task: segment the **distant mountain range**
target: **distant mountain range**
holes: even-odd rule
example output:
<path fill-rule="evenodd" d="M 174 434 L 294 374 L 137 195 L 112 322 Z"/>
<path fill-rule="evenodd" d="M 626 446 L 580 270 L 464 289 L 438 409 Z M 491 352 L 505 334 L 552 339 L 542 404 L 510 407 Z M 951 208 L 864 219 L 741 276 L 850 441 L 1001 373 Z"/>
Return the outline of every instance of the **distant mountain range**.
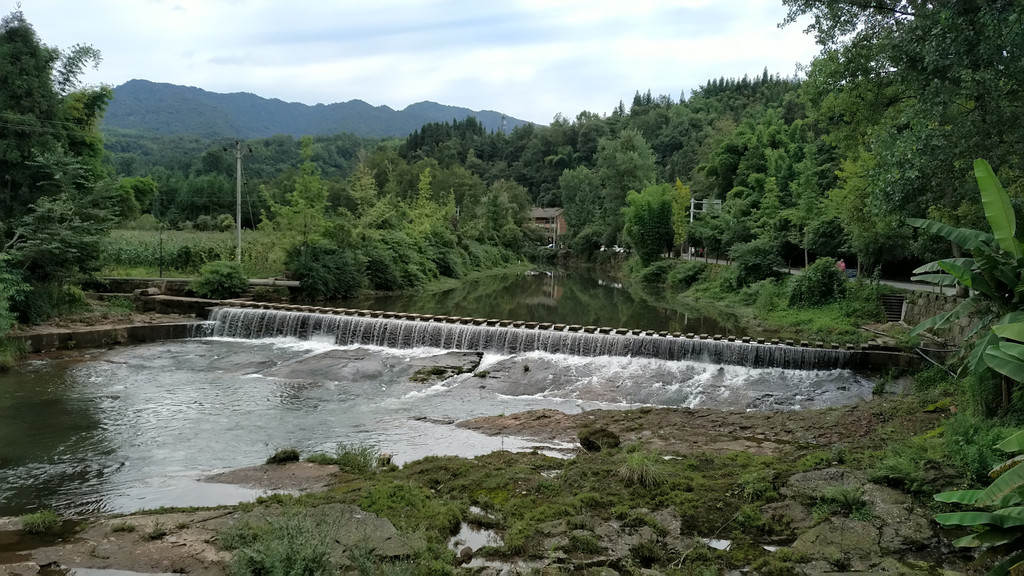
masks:
<path fill-rule="evenodd" d="M 502 113 L 494 111 L 478 111 L 426 101 L 413 104 L 398 112 L 386 106 L 373 106 L 361 100 L 353 100 L 342 103 L 309 105 L 265 98 L 249 93 L 219 94 L 192 87 L 138 80 L 132 80 L 116 88 L 103 120 L 103 128 L 137 131 L 170 136 L 189 135 L 213 138 L 224 137 L 254 138 L 267 137 L 279 134 L 295 136 L 329 134 L 346 132 L 366 137 L 404 137 L 427 123 L 460 120 L 473 115 L 489 131 L 496 131 L 502 128 Z M 509 117 L 505 121 L 506 130 L 531 122 Z"/>

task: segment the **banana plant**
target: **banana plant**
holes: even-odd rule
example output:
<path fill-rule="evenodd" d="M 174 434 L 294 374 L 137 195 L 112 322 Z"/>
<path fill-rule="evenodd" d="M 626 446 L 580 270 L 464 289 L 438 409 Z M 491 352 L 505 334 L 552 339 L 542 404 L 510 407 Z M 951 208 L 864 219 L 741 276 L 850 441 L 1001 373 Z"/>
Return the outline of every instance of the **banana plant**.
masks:
<path fill-rule="evenodd" d="M 969 527 L 977 531 L 952 542 L 955 546 L 989 549 L 1002 560 L 988 572 L 988 576 L 1024 576 L 1024 483 L 1024 466 L 1019 465 L 1024 459 L 1024 455 L 1018 455 L 997 466 L 989 473 L 995 480 L 984 490 L 960 490 L 935 494 L 934 499 L 940 502 L 966 504 L 986 509 L 940 514 L 935 516 L 936 521 L 947 527 Z M 1024 430 L 1011 436 L 996 447 L 1010 453 L 1024 452 Z"/>
<path fill-rule="evenodd" d="M 977 341 L 962 350 L 969 353 L 966 367 L 974 374 L 990 368 L 1006 377 L 1019 382 L 1024 381 L 1024 322 L 1024 244 L 1017 237 L 1015 214 L 1009 197 L 987 161 L 979 159 L 974 162 L 975 175 L 981 194 L 983 208 L 992 232 L 953 227 L 933 220 L 911 218 L 907 220 L 910 225 L 941 236 L 955 243 L 969 253 L 972 257 L 943 259 L 918 267 L 912 279 L 947 286 L 959 284 L 970 288 L 970 296 L 952 311 L 934 316 L 918 324 L 909 334 L 914 335 L 926 330 L 948 326 L 967 316 L 978 319 L 965 338 L 965 342 Z"/>

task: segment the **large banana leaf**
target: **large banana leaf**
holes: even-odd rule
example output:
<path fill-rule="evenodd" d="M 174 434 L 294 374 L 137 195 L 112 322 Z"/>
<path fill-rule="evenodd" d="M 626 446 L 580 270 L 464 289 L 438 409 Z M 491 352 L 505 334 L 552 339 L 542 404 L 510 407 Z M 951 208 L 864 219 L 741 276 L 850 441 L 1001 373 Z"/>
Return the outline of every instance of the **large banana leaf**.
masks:
<path fill-rule="evenodd" d="M 994 567 L 988 572 L 987 576 L 1019 576 L 1021 573 L 1021 564 L 1024 559 L 1024 550 L 1020 550 L 1010 555 Z"/>
<path fill-rule="evenodd" d="M 1015 467 L 1004 474 L 995 480 L 986 488 L 981 496 L 976 503 L 980 506 L 988 506 L 993 505 L 1001 501 L 1007 496 L 1024 486 L 1024 467 Z"/>
<path fill-rule="evenodd" d="M 948 258 L 930 262 L 919 267 L 912 272 L 915 274 L 919 274 L 923 273 L 940 271 L 939 262 L 952 262 L 968 268 L 975 268 L 974 258 Z"/>
<path fill-rule="evenodd" d="M 1008 452 L 1017 452 L 1024 451 L 1024 429 L 1012 435 L 1008 438 L 1004 440 L 995 447 L 999 449 Z"/>
<path fill-rule="evenodd" d="M 988 281 L 998 287 L 998 295 L 1000 300 L 1005 300 L 1007 294 L 1012 293 L 1021 283 L 1019 276 L 1020 270 L 1016 260 L 1011 260 L 1004 255 L 984 250 L 977 253 L 976 264 Z"/>
<path fill-rule="evenodd" d="M 999 337 L 1010 340 L 1014 340 L 1024 342 L 1024 322 L 1018 322 L 1010 324 L 993 326 L 993 330 Z"/>
<path fill-rule="evenodd" d="M 951 241 L 968 250 L 974 250 L 978 245 L 990 244 L 995 241 L 994 235 L 981 231 L 963 228 L 955 228 L 946 224 L 932 220 L 913 218 L 909 218 L 905 221 L 910 225 L 938 235 Z"/>
<path fill-rule="evenodd" d="M 974 274 L 971 269 L 950 261 L 938 261 L 938 266 L 943 270 L 957 278 L 960 283 L 968 287 L 972 287 L 978 275 Z"/>
<path fill-rule="evenodd" d="M 1021 243 L 1015 238 L 1016 226 L 1014 210 L 1007 194 L 1001 185 L 988 162 L 982 159 L 977 159 L 974 163 L 975 174 L 981 193 L 984 210 L 996 240 L 1002 249 L 1013 256 L 1015 260 L 1020 259 L 1024 252 Z"/>
<path fill-rule="evenodd" d="M 975 504 L 985 491 L 979 489 L 977 490 L 963 490 L 949 491 L 936 494 L 933 497 L 936 501 L 948 503 L 971 504 Z"/>
<path fill-rule="evenodd" d="M 911 281 L 918 282 L 925 282 L 941 286 L 952 286 L 958 284 L 958 281 L 956 277 L 949 274 L 924 274 L 911 277 Z"/>
<path fill-rule="evenodd" d="M 1009 343 L 1003 343 L 997 346 L 991 346 L 986 349 L 984 353 L 984 359 L 986 364 L 997 372 L 1019 382 L 1024 382 L 1024 357 L 1017 354 L 1024 354 L 1024 345 L 1017 345 Z M 1007 349 L 1003 348 L 1010 346 L 1016 346 L 1019 348 Z"/>
<path fill-rule="evenodd" d="M 936 521 L 945 526 L 959 525 L 962 526 L 993 526 L 1001 528 L 1005 528 L 1024 527 L 1024 518 L 1008 515 L 1002 515 L 990 512 L 968 511 L 960 512 L 939 514 L 934 517 Z"/>
<path fill-rule="evenodd" d="M 996 514 L 1013 516 L 1024 517 L 1024 507 L 1017 506 L 1017 507 L 1006 508 L 995 511 Z"/>
<path fill-rule="evenodd" d="M 971 373 L 977 373 L 982 370 L 988 365 L 985 359 L 985 352 L 992 347 L 998 345 L 1000 339 L 993 332 L 988 331 L 975 345 L 969 356 L 967 366 Z"/>
<path fill-rule="evenodd" d="M 999 546 L 1016 540 L 1024 536 L 1024 532 L 1018 527 L 1014 528 L 1006 529 L 991 528 L 979 533 L 969 535 L 953 541 L 953 546 L 962 547 Z"/>
<path fill-rule="evenodd" d="M 997 465 L 989 472 L 989 476 L 993 478 L 998 477 L 1007 471 L 1023 463 L 1024 463 L 1024 455 L 1019 455 Z"/>

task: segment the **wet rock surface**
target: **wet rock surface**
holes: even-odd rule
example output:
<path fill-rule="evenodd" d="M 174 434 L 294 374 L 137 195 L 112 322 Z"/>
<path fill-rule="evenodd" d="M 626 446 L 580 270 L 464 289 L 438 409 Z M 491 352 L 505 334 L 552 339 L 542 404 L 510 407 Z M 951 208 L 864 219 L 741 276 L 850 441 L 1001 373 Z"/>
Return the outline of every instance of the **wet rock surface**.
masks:
<path fill-rule="evenodd" d="M 238 485 L 275 492 L 312 492 L 325 490 L 338 475 L 338 466 L 316 464 L 308 462 L 290 462 L 285 464 L 266 464 L 226 471 L 208 476 L 203 481 Z"/>

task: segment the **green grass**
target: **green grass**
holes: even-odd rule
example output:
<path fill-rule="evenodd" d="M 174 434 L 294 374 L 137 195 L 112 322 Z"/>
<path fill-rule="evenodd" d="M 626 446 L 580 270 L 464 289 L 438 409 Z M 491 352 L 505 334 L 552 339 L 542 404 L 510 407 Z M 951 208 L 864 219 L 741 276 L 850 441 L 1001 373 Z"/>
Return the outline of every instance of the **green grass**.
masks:
<path fill-rule="evenodd" d="M 294 448 L 287 448 L 278 450 L 266 460 L 265 464 L 276 464 L 274 465 L 284 464 L 290 462 L 298 462 L 300 459 L 300 454 L 298 450 Z"/>
<path fill-rule="evenodd" d="M 318 453 L 309 456 L 306 461 L 324 465 L 337 465 L 341 471 L 357 475 L 365 475 L 373 473 L 380 465 L 381 452 L 376 446 L 365 444 L 353 444 L 339 443 L 336 448 L 334 454 Z"/>
<path fill-rule="evenodd" d="M 647 451 L 639 450 L 626 453 L 626 462 L 618 470 L 619 476 L 630 485 L 638 485 L 646 487 L 653 487 L 663 483 L 668 479 L 664 464 L 664 460 L 657 451 Z"/>
<path fill-rule="evenodd" d="M 28 345 L 23 341 L 0 338 L 0 372 L 7 370 L 14 366 L 16 362 L 28 353 Z"/>
<path fill-rule="evenodd" d="M 60 523 L 60 517 L 52 510 L 47 509 L 37 512 L 24 515 L 20 517 L 24 531 L 30 534 L 43 534 L 57 527 Z"/>

